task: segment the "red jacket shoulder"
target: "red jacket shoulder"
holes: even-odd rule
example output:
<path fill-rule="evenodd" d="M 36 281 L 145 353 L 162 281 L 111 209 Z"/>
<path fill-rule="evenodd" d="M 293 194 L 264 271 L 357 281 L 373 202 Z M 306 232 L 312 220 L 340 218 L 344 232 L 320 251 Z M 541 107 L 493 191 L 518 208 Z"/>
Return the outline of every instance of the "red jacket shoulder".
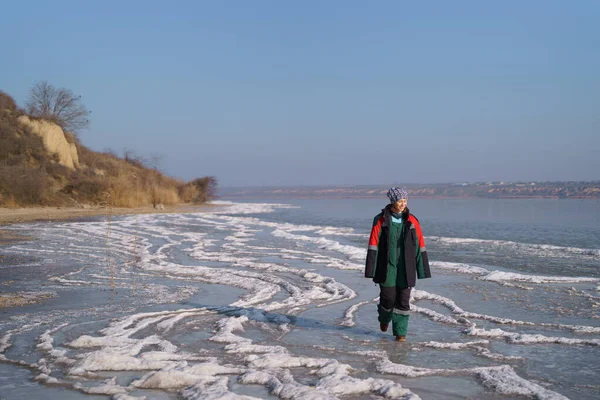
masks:
<path fill-rule="evenodd" d="M 419 225 L 419 221 L 413 214 L 409 214 L 409 216 L 408 220 L 412 223 L 416 225 Z"/>

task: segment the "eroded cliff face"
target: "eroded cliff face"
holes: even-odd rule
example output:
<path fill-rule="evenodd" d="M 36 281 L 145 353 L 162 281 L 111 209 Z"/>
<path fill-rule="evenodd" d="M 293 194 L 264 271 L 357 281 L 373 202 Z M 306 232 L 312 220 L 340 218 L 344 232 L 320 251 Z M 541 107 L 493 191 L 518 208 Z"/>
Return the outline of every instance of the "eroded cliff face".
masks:
<path fill-rule="evenodd" d="M 71 169 L 75 169 L 80 167 L 77 149 L 75 144 L 68 142 L 61 127 L 53 123 L 42 120 L 33 120 L 26 116 L 20 116 L 18 119 L 20 123 L 30 128 L 33 133 L 41 136 L 45 147 L 48 152 L 57 154 L 59 163 Z"/>

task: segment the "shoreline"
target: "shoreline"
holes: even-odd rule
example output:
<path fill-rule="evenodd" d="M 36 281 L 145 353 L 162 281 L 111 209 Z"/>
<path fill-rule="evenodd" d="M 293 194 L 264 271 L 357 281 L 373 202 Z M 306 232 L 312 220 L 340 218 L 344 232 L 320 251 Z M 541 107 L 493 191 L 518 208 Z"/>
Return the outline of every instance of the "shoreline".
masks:
<path fill-rule="evenodd" d="M 15 208 L 0 208 L 0 248 L 13 244 L 33 239 L 25 233 L 3 228 L 14 224 L 35 222 L 66 221 L 72 221 L 84 218 L 112 215 L 158 214 L 177 213 L 187 213 L 200 212 L 214 206 L 210 204 L 191 205 L 186 204 L 166 206 L 162 209 L 156 209 L 150 206 L 131 208 L 101 208 L 47 207 Z M 37 293 L 25 291 L 0 293 L 0 310 L 40 303 L 52 297 L 51 293 L 45 292 Z M 8 263 L 18 265 L 18 262 L 10 257 L 0 253 L 0 264 Z M 9 286 L 14 282 L 9 280 L 0 284 Z"/>
<path fill-rule="evenodd" d="M 20 223 L 47 221 L 74 220 L 89 217 L 112 215 L 158 214 L 177 213 L 187 213 L 200 212 L 215 205 L 207 204 L 194 205 L 184 204 L 178 205 L 164 206 L 164 209 L 156 209 L 151 206 L 131 208 L 120 208 L 122 207 L 107 208 L 46 207 L 16 208 L 0 208 L 0 231 L 3 226 Z"/>

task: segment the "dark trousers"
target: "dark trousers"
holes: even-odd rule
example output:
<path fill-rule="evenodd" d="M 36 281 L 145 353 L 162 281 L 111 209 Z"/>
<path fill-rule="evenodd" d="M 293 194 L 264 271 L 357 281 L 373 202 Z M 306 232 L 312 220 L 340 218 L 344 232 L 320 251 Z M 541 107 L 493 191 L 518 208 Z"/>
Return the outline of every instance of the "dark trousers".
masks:
<path fill-rule="evenodd" d="M 391 321 L 393 325 L 393 334 L 396 335 L 406 336 L 408 324 L 410 305 L 409 301 L 412 288 L 386 287 L 380 286 L 380 302 L 378 306 L 379 322 L 382 323 L 389 324 Z"/>

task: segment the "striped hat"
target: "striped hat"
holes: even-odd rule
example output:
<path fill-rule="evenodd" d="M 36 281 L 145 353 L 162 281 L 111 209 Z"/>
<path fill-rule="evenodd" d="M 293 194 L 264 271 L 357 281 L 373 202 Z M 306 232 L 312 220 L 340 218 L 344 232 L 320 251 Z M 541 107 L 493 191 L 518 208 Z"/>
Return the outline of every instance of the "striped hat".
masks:
<path fill-rule="evenodd" d="M 389 189 L 387 193 L 387 197 L 389 198 L 391 203 L 395 203 L 401 199 L 407 199 L 407 190 L 404 188 L 393 187 Z"/>

